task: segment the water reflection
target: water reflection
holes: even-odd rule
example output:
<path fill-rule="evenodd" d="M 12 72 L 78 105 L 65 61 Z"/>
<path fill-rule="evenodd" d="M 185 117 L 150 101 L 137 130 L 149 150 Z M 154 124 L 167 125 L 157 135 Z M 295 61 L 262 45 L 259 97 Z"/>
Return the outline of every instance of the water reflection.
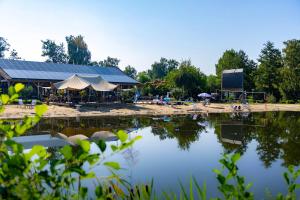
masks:
<path fill-rule="evenodd" d="M 121 129 L 130 131 L 129 132 L 148 127 L 151 128 L 151 132 L 154 136 L 158 136 L 160 140 L 165 140 L 169 139 L 176 140 L 179 149 L 184 151 L 188 150 L 192 144 L 200 139 L 201 134 L 205 134 L 208 128 L 212 128 L 218 139 L 218 141 L 223 147 L 226 152 L 239 152 L 242 154 L 246 152 L 249 144 L 253 140 L 257 142 L 256 151 L 259 158 L 267 168 L 271 166 L 273 162 L 279 159 L 283 160 L 283 165 L 286 166 L 291 164 L 296 165 L 300 165 L 300 113 L 292 112 L 266 112 L 268 113 L 218 114 L 211 114 L 207 116 L 196 115 L 182 116 L 144 117 L 135 118 L 131 117 L 101 118 L 71 118 L 43 119 L 35 128 L 30 131 L 31 138 L 19 138 L 16 140 L 25 142 L 31 140 L 36 135 L 40 140 L 47 137 L 56 137 L 58 132 L 68 137 L 79 134 L 85 135 L 90 138 L 97 132 L 114 132 Z M 59 141 L 57 147 L 64 144 Z M 37 136 L 42 134 L 43 136 Z"/>

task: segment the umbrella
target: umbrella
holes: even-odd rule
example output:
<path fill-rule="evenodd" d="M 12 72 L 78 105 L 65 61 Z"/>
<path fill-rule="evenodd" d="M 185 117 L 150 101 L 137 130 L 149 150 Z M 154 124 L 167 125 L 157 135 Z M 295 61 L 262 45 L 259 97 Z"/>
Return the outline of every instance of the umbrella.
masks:
<path fill-rule="evenodd" d="M 197 97 L 207 98 L 211 98 L 211 95 L 207 93 L 201 93 L 197 95 L 199 96 Z"/>

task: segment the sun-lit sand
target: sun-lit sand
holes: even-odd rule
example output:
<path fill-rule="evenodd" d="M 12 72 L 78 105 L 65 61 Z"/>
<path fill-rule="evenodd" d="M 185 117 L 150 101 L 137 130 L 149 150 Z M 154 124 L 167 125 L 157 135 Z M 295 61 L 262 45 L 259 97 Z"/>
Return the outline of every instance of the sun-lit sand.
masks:
<path fill-rule="evenodd" d="M 119 104 L 103 105 L 97 108 L 87 108 L 83 107 L 79 110 L 72 108 L 61 106 L 52 105 L 48 106 L 48 110 L 43 117 L 58 117 L 95 116 L 123 116 L 146 115 L 172 115 L 181 114 L 198 113 L 202 112 L 207 113 L 215 113 L 234 112 L 230 104 L 221 104 L 213 103 L 207 106 L 206 107 L 199 103 L 193 105 L 179 105 L 175 106 L 163 105 L 133 104 Z M 250 112 L 278 111 L 300 111 L 300 104 L 250 104 Z M 0 118 L 21 118 L 27 115 L 34 115 L 34 109 L 30 108 L 21 108 L 16 105 L 8 105 L 5 109 L 4 113 L 2 113 Z M 241 112 L 249 112 L 249 110 L 245 109 Z"/>

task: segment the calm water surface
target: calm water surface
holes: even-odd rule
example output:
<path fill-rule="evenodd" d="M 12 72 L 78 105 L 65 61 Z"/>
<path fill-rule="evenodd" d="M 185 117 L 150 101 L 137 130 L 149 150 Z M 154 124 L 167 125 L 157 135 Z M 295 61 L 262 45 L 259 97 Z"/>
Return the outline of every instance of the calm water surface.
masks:
<path fill-rule="evenodd" d="M 149 116 L 145 117 L 83 118 L 57 119 L 43 119 L 38 126 L 33 129 L 29 135 L 49 134 L 53 137 L 58 131 L 68 136 L 76 134 L 84 134 L 90 137 L 94 132 L 102 130 L 115 131 L 121 129 L 131 131 L 130 137 L 140 135 L 144 138 L 138 141 L 133 147 L 110 159 L 119 161 L 125 169 L 120 172 L 133 184 L 149 182 L 154 179 L 155 188 L 158 193 L 170 190 L 179 191 L 179 180 L 188 187 L 189 180 L 193 175 L 199 183 L 206 182 L 209 196 L 215 196 L 217 182 L 212 169 L 221 167 L 218 161 L 224 152 L 240 152 L 242 156 L 238 164 L 241 175 L 246 176 L 246 181 L 254 183 L 252 190 L 258 199 L 264 197 L 267 189 L 272 193 L 287 192 L 282 175 L 288 165 L 300 165 L 300 112 L 268 112 L 266 113 L 240 114 L 210 114 L 206 116 L 197 115 L 154 117 Z M 107 174 L 105 169 L 99 167 L 94 170 L 99 175 Z M 52 144 L 52 150 L 59 148 Z M 109 141 L 112 145 L 118 141 Z"/>

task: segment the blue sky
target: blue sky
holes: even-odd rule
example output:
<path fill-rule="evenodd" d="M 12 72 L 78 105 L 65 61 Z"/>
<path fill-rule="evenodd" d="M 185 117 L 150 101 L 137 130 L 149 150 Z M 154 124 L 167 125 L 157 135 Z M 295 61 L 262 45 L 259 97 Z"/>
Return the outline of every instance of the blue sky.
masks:
<path fill-rule="evenodd" d="M 222 54 L 226 49 L 243 49 L 251 58 L 256 60 L 264 42 L 269 40 L 275 43 L 275 47 L 282 48 L 282 42 L 289 39 L 300 39 L 300 0 L 180 0 L 77 0 L 0 0 L 0 36 L 7 38 L 12 47 L 16 49 L 21 57 L 27 60 L 42 61 L 46 59 L 41 56 L 41 40 L 52 39 L 58 42 L 64 42 L 67 35 L 83 35 L 92 53 L 92 60 L 101 60 L 109 56 L 121 59 L 121 69 L 130 64 L 140 71 L 150 68 L 151 64 L 162 57 L 173 58 L 178 60 L 189 59 L 206 74 L 215 73 L 215 65 Z"/>

